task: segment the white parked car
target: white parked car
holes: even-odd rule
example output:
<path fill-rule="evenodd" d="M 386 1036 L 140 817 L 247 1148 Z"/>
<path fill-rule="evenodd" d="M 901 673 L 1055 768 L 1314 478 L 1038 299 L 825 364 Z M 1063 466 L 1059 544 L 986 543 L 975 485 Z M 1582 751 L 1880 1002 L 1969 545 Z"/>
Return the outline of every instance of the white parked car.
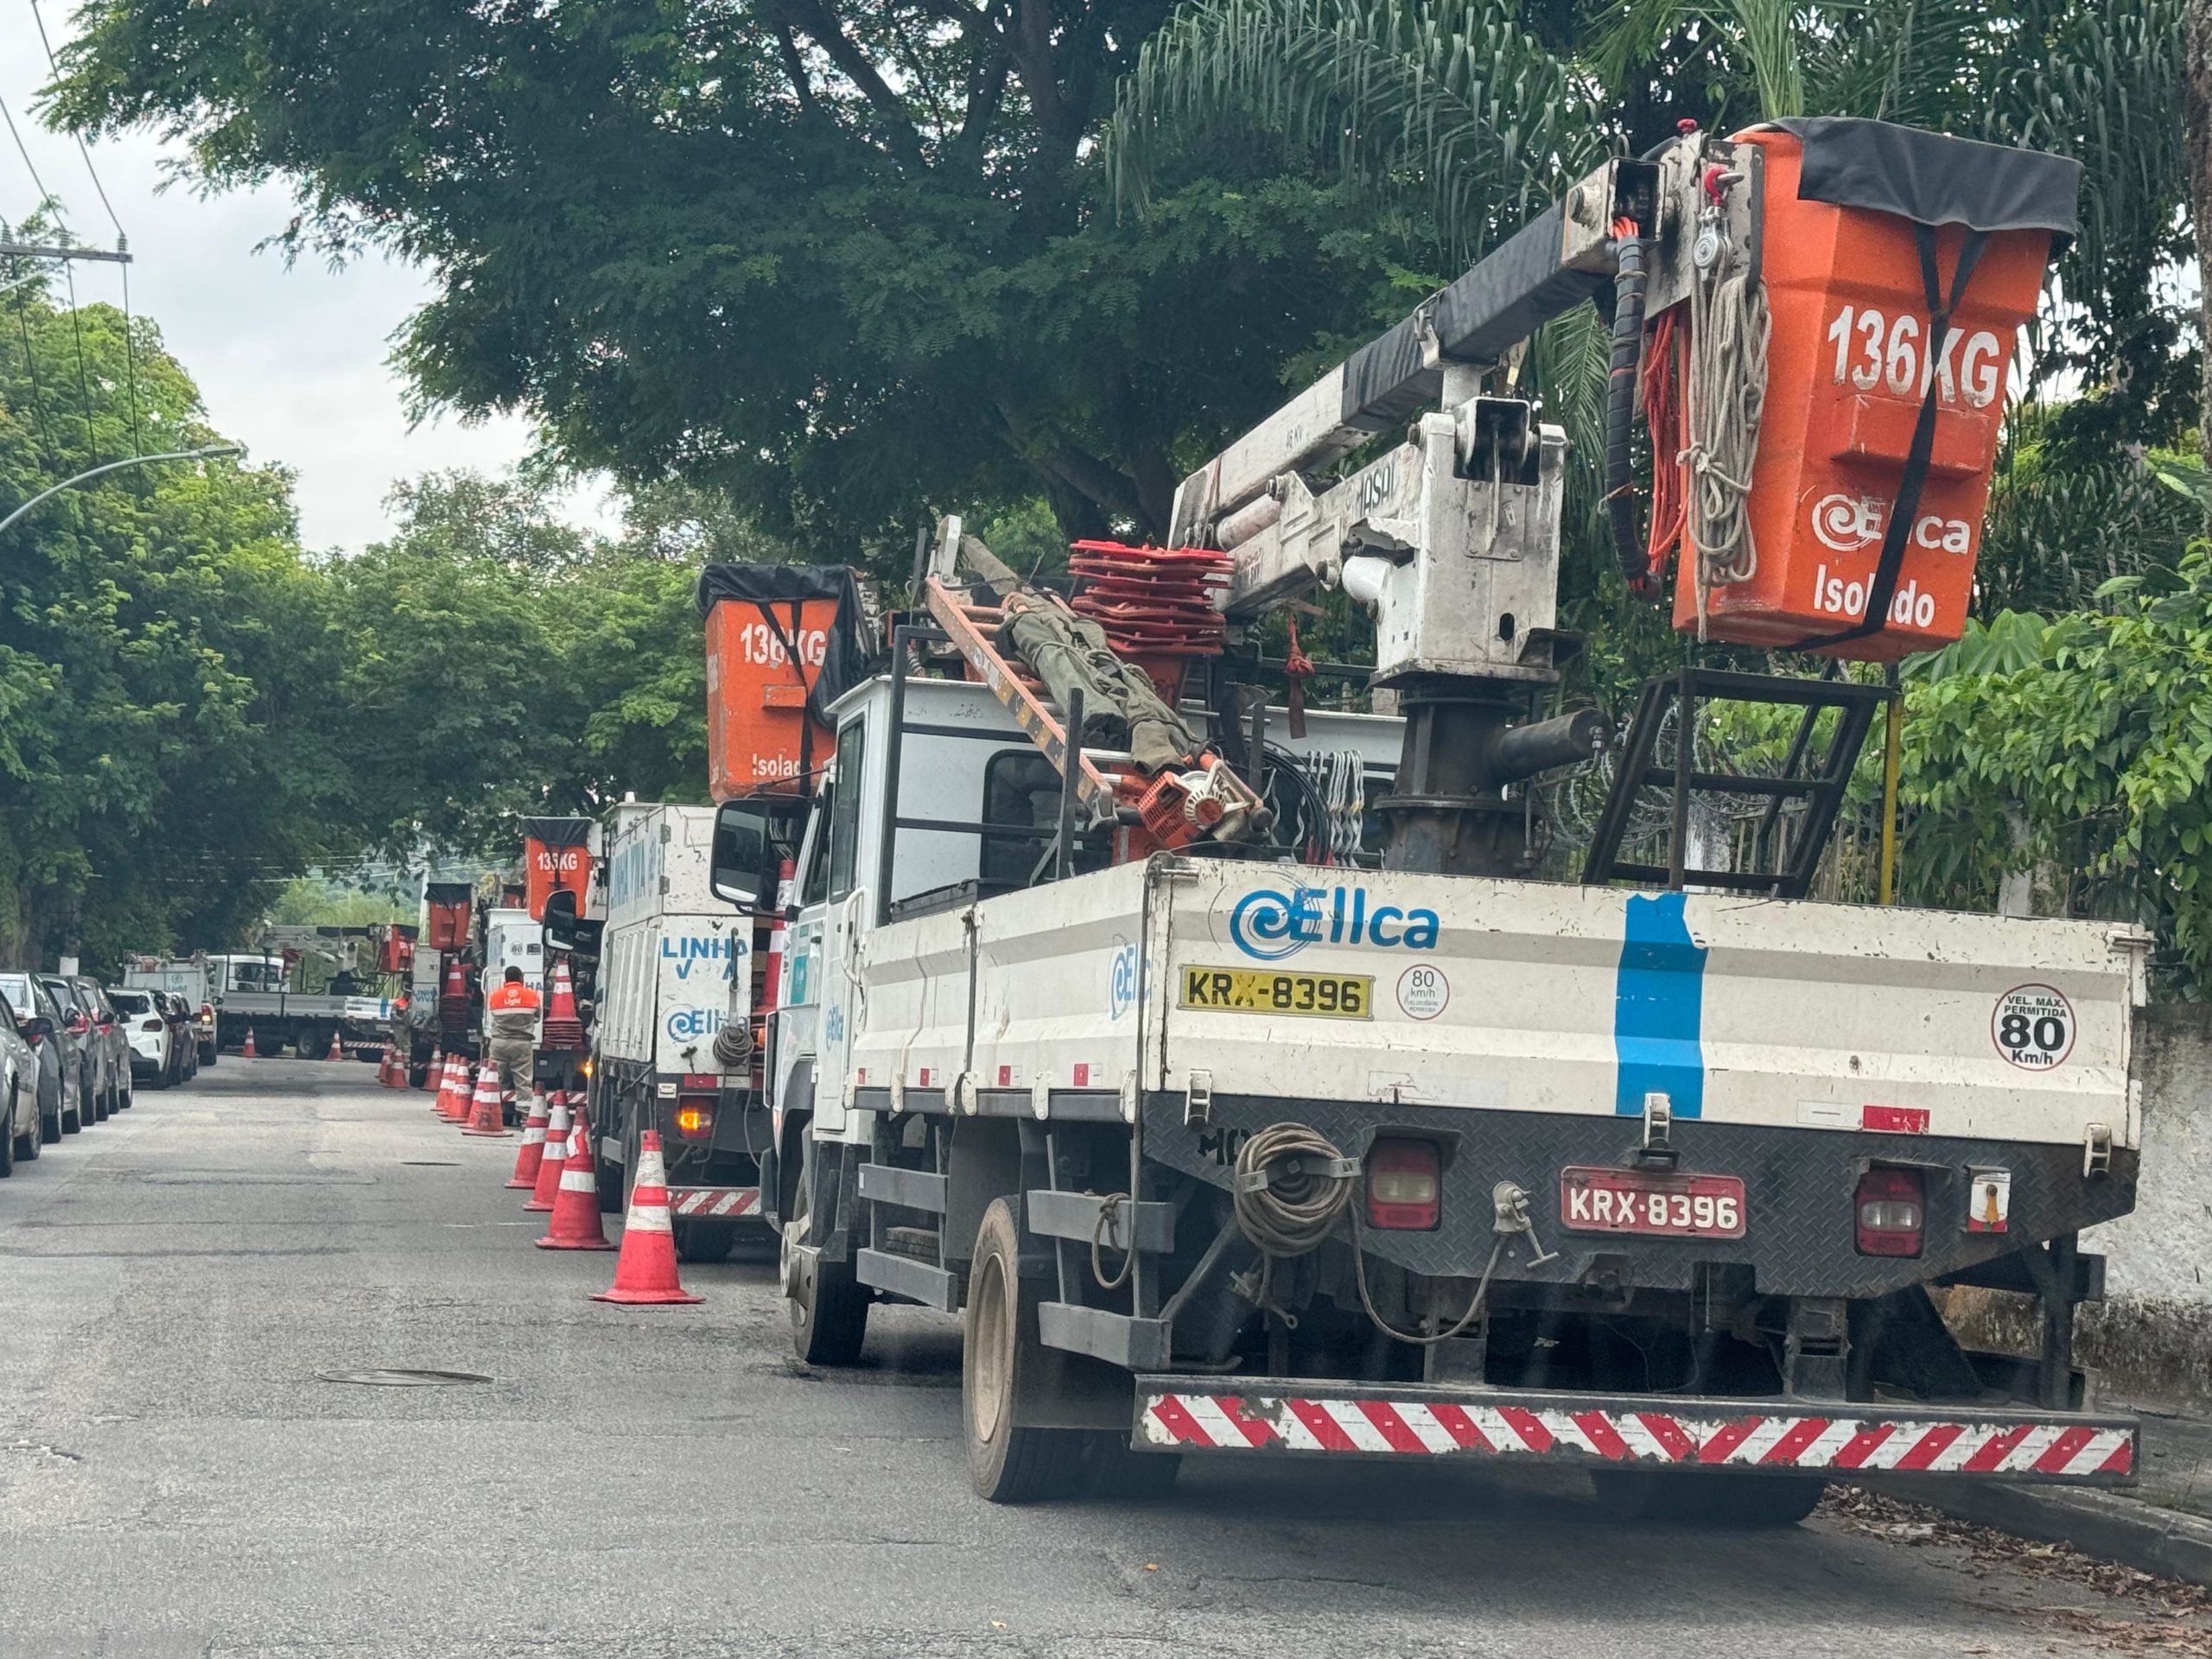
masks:
<path fill-rule="evenodd" d="M 175 1033 L 166 1008 L 156 1002 L 158 994 L 143 988 L 120 988 L 110 990 L 106 995 L 126 1033 L 130 1052 L 130 1069 L 134 1079 L 143 1078 L 156 1089 L 167 1087 L 174 1073 Z"/>

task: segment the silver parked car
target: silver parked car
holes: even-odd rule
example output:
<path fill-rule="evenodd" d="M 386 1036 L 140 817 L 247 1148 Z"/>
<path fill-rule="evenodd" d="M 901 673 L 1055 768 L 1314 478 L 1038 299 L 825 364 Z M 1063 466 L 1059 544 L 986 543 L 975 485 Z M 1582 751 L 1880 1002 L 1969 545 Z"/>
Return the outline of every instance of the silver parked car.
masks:
<path fill-rule="evenodd" d="M 131 1057 L 127 1032 L 98 980 L 79 975 L 70 979 L 107 1048 L 112 1066 L 111 1076 L 116 1079 L 115 1090 L 111 1099 L 111 1109 L 122 1109 L 132 1106 L 134 1096 Z"/>
<path fill-rule="evenodd" d="M 66 1029 L 67 1015 L 37 977 L 27 972 L 0 971 L 0 994 L 13 1009 L 18 1030 L 29 1041 L 41 1065 L 41 1114 L 49 1143 L 65 1134 L 78 1134 L 86 1122 L 81 1063 Z"/>
<path fill-rule="evenodd" d="M 111 1114 L 117 1096 L 116 1066 L 109 1046 L 100 1037 L 92 1016 L 70 981 L 56 974 L 41 974 L 38 979 L 65 1017 L 61 1031 L 70 1058 L 77 1070 L 86 1125 L 105 1121 Z"/>
<path fill-rule="evenodd" d="M 35 1160 L 42 1149 L 39 1103 L 41 1064 L 27 1037 L 19 1030 L 12 1007 L 0 999 L 0 1179 L 12 1175 L 17 1160 Z"/>

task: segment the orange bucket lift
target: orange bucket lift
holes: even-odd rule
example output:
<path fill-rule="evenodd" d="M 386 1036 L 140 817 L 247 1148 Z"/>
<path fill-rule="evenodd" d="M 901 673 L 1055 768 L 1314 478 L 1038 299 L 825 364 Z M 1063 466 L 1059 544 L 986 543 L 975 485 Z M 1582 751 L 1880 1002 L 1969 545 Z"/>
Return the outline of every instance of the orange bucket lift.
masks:
<path fill-rule="evenodd" d="M 1655 511 L 1653 575 L 1675 555 L 1674 624 L 1713 639 L 1878 661 L 1936 648 L 1959 639 L 1965 626 L 2018 333 L 2035 312 L 2053 245 L 2072 232 L 2079 165 L 2065 159 L 1859 120 L 1816 117 L 1733 134 L 1751 158 L 1756 267 L 1770 321 L 1756 455 L 1742 509 L 1749 543 L 1718 565 L 1695 550 L 1694 527 Z M 1718 481 L 1697 462 L 1670 417 L 1697 342 L 1684 304 L 1652 320 L 1643 390 L 1657 455 L 1658 500 L 1681 502 Z M 1704 180 L 1718 220 L 1722 196 L 1741 181 L 1714 166 Z"/>

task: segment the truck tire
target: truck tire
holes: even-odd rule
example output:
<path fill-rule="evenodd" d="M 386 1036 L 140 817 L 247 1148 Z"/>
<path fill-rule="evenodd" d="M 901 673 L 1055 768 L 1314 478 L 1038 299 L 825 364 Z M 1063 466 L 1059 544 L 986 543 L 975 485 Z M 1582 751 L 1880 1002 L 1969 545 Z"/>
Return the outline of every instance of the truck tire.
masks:
<path fill-rule="evenodd" d="M 1166 1498 L 1175 1485 L 1183 1461 L 1179 1454 L 1136 1452 L 1129 1448 L 1128 1435 L 1120 1430 L 1091 1433 L 1090 1447 L 1095 1495 L 1103 1499 L 1136 1502 Z"/>
<path fill-rule="evenodd" d="M 833 1262 L 814 1258 L 811 1262 L 797 1254 L 796 1247 L 805 1236 L 810 1205 L 811 1146 L 806 1154 L 810 1168 L 799 1181 L 793 1214 L 783 1229 L 782 1271 L 795 1351 L 804 1363 L 820 1366 L 846 1366 L 855 1363 L 863 1347 L 870 1302 L 869 1290 L 857 1282 L 851 1262 Z"/>
<path fill-rule="evenodd" d="M 1812 1513 L 1827 1483 L 1818 1476 L 1766 1475 L 1732 1471 L 1599 1469 L 1590 1471 L 1593 1490 L 1610 1514 L 1715 1529 L 1752 1529 L 1796 1525 Z"/>
<path fill-rule="evenodd" d="M 737 1234 L 734 1224 L 727 1221 L 677 1217 L 671 1222 L 675 1245 L 679 1260 L 686 1262 L 713 1263 L 726 1261 L 732 1252 Z"/>
<path fill-rule="evenodd" d="M 963 1421 L 974 1491 L 993 1503 L 1017 1503 L 1084 1495 L 1091 1486 L 1095 1469 L 1089 1431 L 1036 1427 L 1018 1422 L 1043 1364 L 1033 1293 L 1025 1292 L 1020 1272 L 1020 1245 L 1011 1204 L 1002 1197 L 988 1205 L 979 1227 L 970 1275 L 963 1351 Z"/>

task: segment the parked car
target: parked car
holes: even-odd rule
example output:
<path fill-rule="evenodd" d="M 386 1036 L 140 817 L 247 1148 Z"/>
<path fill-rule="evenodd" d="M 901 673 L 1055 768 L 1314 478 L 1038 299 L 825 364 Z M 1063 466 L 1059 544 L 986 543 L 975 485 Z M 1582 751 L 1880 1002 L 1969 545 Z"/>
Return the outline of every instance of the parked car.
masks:
<path fill-rule="evenodd" d="M 78 1073 L 84 1112 L 83 1122 L 89 1126 L 109 1117 L 115 1101 L 115 1068 L 110 1048 L 101 1038 L 86 1003 L 81 1001 L 71 982 L 58 975 L 40 975 L 40 982 L 55 1001 L 65 1020 L 60 1032 L 67 1043 L 69 1057 Z"/>
<path fill-rule="evenodd" d="M 133 1103 L 133 1084 L 128 1036 L 98 980 L 81 976 L 71 978 L 99 1034 L 107 1046 L 115 1086 L 111 1100 L 111 1109 L 128 1109 Z"/>
<path fill-rule="evenodd" d="M 27 1037 L 18 1028 L 12 1007 L 0 998 L 0 1178 L 11 1176 L 17 1160 L 35 1160 L 43 1149 L 39 1109 L 40 1062 Z"/>
<path fill-rule="evenodd" d="M 191 1007 L 181 995 L 173 992 L 159 994 L 166 1004 L 170 1021 L 179 1083 L 188 1082 L 196 1076 L 200 1064 L 196 1023 Z"/>
<path fill-rule="evenodd" d="M 16 1025 L 41 1060 L 41 1115 L 50 1131 L 45 1137 L 50 1141 L 80 1131 L 86 1122 L 80 1065 L 64 1030 L 67 1017 L 43 984 L 29 972 L 0 971 L 0 993 L 15 1012 Z"/>
<path fill-rule="evenodd" d="M 144 1078 L 156 1089 L 166 1088 L 177 1078 L 177 1036 L 170 1013 L 158 992 L 124 988 L 108 992 L 108 1000 L 124 1027 L 130 1053 L 130 1066 L 134 1079 Z"/>

